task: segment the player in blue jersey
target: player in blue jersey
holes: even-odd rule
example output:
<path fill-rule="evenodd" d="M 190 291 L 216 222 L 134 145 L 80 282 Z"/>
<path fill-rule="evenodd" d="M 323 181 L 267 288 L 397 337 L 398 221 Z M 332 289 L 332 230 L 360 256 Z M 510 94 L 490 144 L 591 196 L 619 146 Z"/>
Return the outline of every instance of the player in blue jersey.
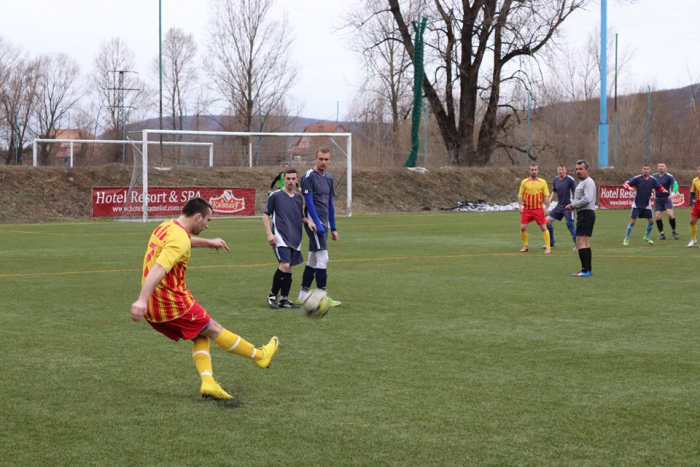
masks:
<path fill-rule="evenodd" d="M 570 232 L 574 243 L 574 249 L 576 249 L 576 232 L 573 217 L 573 212 L 566 209 L 566 206 L 570 204 L 576 188 L 576 183 L 574 179 L 567 174 L 567 167 L 563 164 L 559 164 L 557 171 L 557 175 L 554 179 L 550 197 L 550 203 L 556 193 L 558 201 L 557 204 L 548 214 L 546 220 L 546 224 L 550 234 L 550 243 L 553 248 L 555 245 L 553 221 L 561 221 L 563 217 Z"/>
<path fill-rule="evenodd" d="M 316 151 L 314 167 L 306 171 L 302 177 L 301 184 L 306 206 L 306 218 L 311 220 L 315 226 L 313 230 L 310 223 L 304 227 L 309 238 L 309 251 L 307 263 L 303 274 L 301 288 L 297 303 L 301 302 L 315 279 L 317 288 L 325 290 L 327 284 L 328 246 L 327 242 L 329 234 L 332 241 L 337 241 L 339 237 L 336 227 L 333 200 L 334 194 L 334 183 L 331 174 L 326 171 L 331 163 L 331 151 L 327 148 L 321 148 Z M 331 306 L 339 306 L 342 302 L 330 299 Z"/>
<path fill-rule="evenodd" d="M 299 308 L 288 299 L 292 283 L 292 267 L 303 262 L 303 257 L 301 252 L 302 234 L 302 224 L 307 222 L 309 227 L 315 230 L 316 225 L 304 218 L 302 197 L 295 190 L 298 179 L 297 170 L 288 168 L 284 172 L 284 188 L 275 191 L 269 196 L 267 204 L 263 214 L 263 221 L 267 236 L 268 243 L 272 246 L 279 265 L 273 277 L 272 286 L 267 300 L 270 307 L 274 309 L 281 308 Z M 277 300 L 278 294 L 280 295 L 279 303 Z"/>
<path fill-rule="evenodd" d="M 662 216 L 663 211 L 667 212 L 669 222 L 671 226 L 674 239 L 678 240 L 680 236 L 676 229 L 676 222 L 674 214 L 673 203 L 672 198 L 676 196 L 678 192 L 678 184 L 673 175 L 667 172 L 665 163 L 658 163 L 658 172 L 651 176 L 659 181 L 659 182 L 669 193 L 658 193 L 655 199 L 654 209 L 656 222 L 659 233 L 658 240 L 665 240 L 665 238 Z"/>
<path fill-rule="evenodd" d="M 624 188 L 629 189 L 636 188 L 636 195 L 633 204 L 629 223 L 627 227 L 625 238 L 623 242 L 625 246 L 629 244 L 629 238 L 638 217 L 645 218 L 649 221 L 643 239 L 650 244 L 654 243 L 649 236 L 654 224 L 650 201 L 653 189 L 661 193 L 667 193 L 667 190 L 654 178 L 650 176 L 650 166 L 646 163 L 642 169 L 642 174 L 636 176 L 624 183 Z"/>

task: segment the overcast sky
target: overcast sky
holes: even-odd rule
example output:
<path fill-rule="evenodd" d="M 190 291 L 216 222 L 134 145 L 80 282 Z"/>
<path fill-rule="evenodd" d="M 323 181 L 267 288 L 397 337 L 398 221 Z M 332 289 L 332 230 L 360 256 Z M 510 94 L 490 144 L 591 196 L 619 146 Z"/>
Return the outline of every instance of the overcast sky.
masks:
<path fill-rule="evenodd" d="M 148 70 L 148 62 L 158 57 L 158 0 L 10 0 L 3 2 L 0 18 L 0 35 L 32 54 L 63 52 L 78 60 L 83 73 L 90 72 L 102 40 L 120 36 L 136 54 L 137 70 L 144 80 L 153 82 Z M 618 33 L 620 50 L 633 48 L 635 55 L 629 69 L 633 74 L 632 83 L 637 90 L 646 88 L 647 83 L 657 89 L 681 87 L 700 80 L 700 0 L 641 0 L 633 5 L 624 5 L 614 0 L 608 0 L 608 27 Z M 357 0 L 277 0 L 277 11 L 286 10 L 296 38 L 291 54 L 298 67 L 299 77 L 293 89 L 293 98 L 304 104 L 303 116 L 334 120 L 338 105 L 341 120 L 348 110 L 359 81 L 357 56 L 347 49 L 346 41 L 337 30 L 344 6 Z M 203 53 L 209 14 L 209 2 L 205 0 L 162 0 L 162 21 L 163 35 L 169 28 L 178 27 L 195 36 Z M 600 2 L 593 1 L 588 11 L 578 12 L 567 21 L 566 38 L 573 44 L 582 44 L 600 22 Z M 614 50 L 610 50 L 609 58 L 614 61 Z"/>

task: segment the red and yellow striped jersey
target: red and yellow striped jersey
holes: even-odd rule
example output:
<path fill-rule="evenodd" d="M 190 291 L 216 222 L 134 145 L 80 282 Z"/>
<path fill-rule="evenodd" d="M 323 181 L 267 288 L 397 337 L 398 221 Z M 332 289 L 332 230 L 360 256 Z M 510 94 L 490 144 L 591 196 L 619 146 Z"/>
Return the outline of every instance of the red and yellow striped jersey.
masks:
<path fill-rule="evenodd" d="M 544 197 L 549 196 L 549 190 L 546 181 L 539 177 L 533 180 L 529 177 L 521 182 L 520 188 L 518 196 L 523 198 L 523 205 L 524 209 L 542 209 Z"/>
<path fill-rule="evenodd" d="M 690 190 L 691 194 L 691 198 L 694 195 L 695 200 L 699 202 L 700 202 L 700 177 L 695 177 L 692 182 Z"/>
<path fill-rule="evenodd" d="M 187 288 L 185 282 L 185 273 L 191 253 L 191 237 L 185 228 L 175 220 L 171 220 L 162 223 L 154 230 L 150 238 L 147 251 L 144 257 L 143 266 L 142 286 L 149 272 L 155 264 L 159 264 L 166 270 L 166 274 L 162 281 L 156 286 L 148 302 L 148 308 L 145 318 L 150 322 L 156 323 L 170 321 L 178 318 L 187 312 L 194 304 L 194 299 L 191 293 Z"/>

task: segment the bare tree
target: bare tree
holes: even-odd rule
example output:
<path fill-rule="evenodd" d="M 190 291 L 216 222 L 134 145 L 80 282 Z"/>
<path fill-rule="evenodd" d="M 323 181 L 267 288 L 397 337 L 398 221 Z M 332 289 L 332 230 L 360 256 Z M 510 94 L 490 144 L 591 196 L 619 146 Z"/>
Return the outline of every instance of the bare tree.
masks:
<path fill-rule="evenodd" d="M 458 165 L 481 166 L 488 164 L 494 151 L 504 144 L 498 139 L 514 113 L 514 109 L 507 110 L 501 101 L 501 87 L 507 80 L 520 79 L 516 75 L 523 61 L 533 60 L 552 38 L 569 15 L 586 4 L 588 0 L 485 0 L 461 1 L 435 0 L 433 8 L 425 12 L 430 19 L 425 44 L 433 47 L 432 58 L 437 61 L 429 63 L 424 78 L 424 88 L 452 164 Z M 403 44 L 410 56 L 414 56 L 414 48 L 409 28 L 399 0 L 388 0 L 389 9 L 399 31 Z"/>
<path fill-rule="evenodd" d="M 36 133 L 42 138 L 55 138 L 57 125 L 76 104 L 82 96 L 82 91 L 78 88 L 80 76 L 79 67 L 76 61 L 64 54 L 40 56 L 37 60 L 37 98 L 34 112 L 37 125 Z M 51 147 L 50 143 L 39 144 L 39 153 L 41 164 L 46 166 Z"/>
<path fill-rule="evenodd" d="M 196 58 L 197 52 L 197 46 L 193 35 L 187 34 L 180 28 L 174 28 L 167 31 L 162 44 L 163 54 L 163 61 L 162 74 L 165 103 L 170 112 L 172 123 L 172 129 L 179 130 L 183 129 L 183 118 L 189 99 L 194 99 L 193 95 L 198 78 Z M 159 68 L 158 59 L 154 59 L 152 69 L 158 76 Z M 196 111 L 191 106 L 190 111 Z"/>
<path fill-rule="evenodd" d="M 0 89 L 0 112 L 6 125 L 7 152 L 5 158 L 6 164 L 22 164 L 24 145 L 26 139 L 31 131 L 31 120 L 36 98 L 37 72 L 37 64 L 30 59 L 19 49 L 8 43 L 3 55 L 2 85 Z"/>
<path fill-rule="evenodd" d="M 207 47 L 208 53 L 203 65 L 209 73 L 218 93 L 230 105 L 241 131 L 257 131 L 256 114 L 260 112 L 264 126 L 270 115 L 283 103 L 296 77 L 296 69 L 289 61 L 288 56 L 293 40 L 286 14 L 279 22 L 272 17 L 273 0 L 212 0 L 211 35 Z"/>
<path fill-rule="evenodd" d="M 101 122 L 102 128 L 108 132 L 113 139 L 121 139 L 126 125 L 130 120 L 136 109 L 147 107 L 145 87 L 145 83 L 135 74 L 134 53 L 121 38 L 117 37 L 103 42 L 94 63 L 94 68 L 92 76 L 93 91 L 96 95 L 100 110 L 100 115 L 104 116 Z M 120 148 L 115 148 L 113 154 L 113 161 L 118 162 L 123 156 Z"/>
<path fill-rule="evenodd" d="M 394 149 L 398 141 L 400 124 L 410 117 L 413 100 L 412 65 L 410 57 L 403 46 L 392 17 L 385 14 L 373 14 L 367 18 L 367 12 L 377 12 L 383 8 L 384 0 L 365 0 L 349 11 L 345 19 L 346 26 L 350 31 L 348 38 L 349 46 L 363 57 L 365 78 L 358 93 L 369 98 L 360 100 L 369 104 L 365 110 L 356 109 L 362 116 L 362 121 L 368 124 L 389 122 L 391 131 L 390 149 Z M 377 127 L 372 124 L 373 132 L 376 133 Z M 409 12 L 413 10 L 409 5 Z"/>

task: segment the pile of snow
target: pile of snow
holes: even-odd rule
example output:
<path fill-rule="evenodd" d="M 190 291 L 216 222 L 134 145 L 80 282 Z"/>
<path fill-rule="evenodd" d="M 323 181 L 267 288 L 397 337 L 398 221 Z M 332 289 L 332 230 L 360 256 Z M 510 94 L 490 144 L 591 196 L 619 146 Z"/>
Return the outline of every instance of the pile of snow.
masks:
<path fill-rule="evenodd" d="M 494 205 L 483 200 L 477 200 L 475 201 L 457 201 L 454 207 L 450 208 L 441 208 L 439 209 L 460 212 L 483 212 L 506 211 L 518 210 L 518 203 L 516 202 L 505 205 Z"/>

